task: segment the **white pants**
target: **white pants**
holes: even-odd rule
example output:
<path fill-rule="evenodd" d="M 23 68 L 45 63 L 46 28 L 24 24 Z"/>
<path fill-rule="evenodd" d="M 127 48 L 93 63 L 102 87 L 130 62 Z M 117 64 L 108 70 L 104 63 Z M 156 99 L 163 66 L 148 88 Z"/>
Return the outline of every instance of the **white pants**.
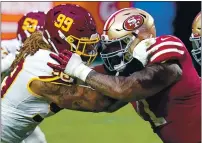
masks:
<path fill-rule="evenodd" d="M 25 143 L 46 143 L 45 135 L 43 133 L 37 125 L 39 123 L 36 123 L 30 119 L 29 118 L 25 118 L 24 112 L 21 112 L 21 110 L 19 110 L 11 106 L 6 105 L 5 99 L 4 98 L 4 102 L 1 103 L 1 133 L 1 143 L 19 143 L 23 141 Z M 28 127 L 27 129 L 28 125 L 30 125 L 29 128 Z"/>
<path fill-rule="evenodd" d="M 47 143 L 46 139 L 44 134 L 38 126 L 37 126 L 31 135 L 30 135 L 25 139 L 21 142 L 23 143 Z"/>

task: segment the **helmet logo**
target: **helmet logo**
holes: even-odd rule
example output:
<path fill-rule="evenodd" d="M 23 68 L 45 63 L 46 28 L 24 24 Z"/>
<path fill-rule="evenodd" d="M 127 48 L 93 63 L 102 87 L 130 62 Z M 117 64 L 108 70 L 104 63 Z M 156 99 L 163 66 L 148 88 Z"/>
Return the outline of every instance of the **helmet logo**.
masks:
<path fill-rule="evenodd" d="M 123 28 L 128 31 L 132 31 L 140 27 L 140 25 L 141 27 L 144 21 L 143 17 L 140 15 L 133 15 L 129 17 L 124 21 L 123 26 Z"/>

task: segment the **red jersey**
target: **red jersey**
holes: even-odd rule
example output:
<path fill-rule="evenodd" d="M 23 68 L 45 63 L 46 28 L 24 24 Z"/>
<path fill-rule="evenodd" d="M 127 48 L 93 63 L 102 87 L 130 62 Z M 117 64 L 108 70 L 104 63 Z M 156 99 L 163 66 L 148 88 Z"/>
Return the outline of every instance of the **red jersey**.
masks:
<path fill-rule="evenodd" d="M 180 39 L 169 35 L 164 36 L 156 37 L 156 43 L 150 47 L 153 48 L 158 47 L 158 49 L 152 56 L 148 64 L 157 63 L 161 63 L 170 60 L 178 60 L 182 70 L 182 75 L 179 81 L 155 95 L 139 101 L 133 102 L 131 103 L 137 112 L 145 121 L 149 121 L 155 133 L 161 138 L 163 142 L 168 143 L 199 143 L 201 140 L 201 81 L 192 63 L 192 60 L 185 46 Z M 96 70 L 100 71 L 100 67 Z"/>

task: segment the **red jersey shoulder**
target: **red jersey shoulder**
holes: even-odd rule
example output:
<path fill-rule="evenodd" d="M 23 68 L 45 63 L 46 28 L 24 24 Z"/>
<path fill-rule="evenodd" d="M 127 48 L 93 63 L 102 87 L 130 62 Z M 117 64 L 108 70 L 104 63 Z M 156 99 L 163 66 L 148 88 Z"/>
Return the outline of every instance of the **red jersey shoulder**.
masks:
<path fill-rule="evenodd" d="M 187 51 L 185 46 L 182 41 L 178 38 L 174 36 L 170 35 L 163 35 L 165 36 L 160 36 L 156 38 L 156 43 L 152 45 L 149 49 L 156 48 L 157 48 L 157 51 L 153 53 L 149 61 L 150 65 L 152 63 L 161 63 L 170 60 L 174 59 L 179 60 L 183 59 L 184 56 Z"/>

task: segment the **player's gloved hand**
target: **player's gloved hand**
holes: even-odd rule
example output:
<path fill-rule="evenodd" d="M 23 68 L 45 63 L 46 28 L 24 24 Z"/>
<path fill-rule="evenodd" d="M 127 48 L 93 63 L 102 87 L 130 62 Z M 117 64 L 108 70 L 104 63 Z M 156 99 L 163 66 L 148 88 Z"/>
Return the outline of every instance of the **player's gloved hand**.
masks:
<path fill-rule="evenodd" d="M 52 53 L 51 52 L 50 57 L 59 63 L 59 66 L 58 64 L 54 64 L 49 62 L 46 64 L 53 69 L 55 71 L 62 71 L 62 72 L 64 71 L 67 64 L 69 60 L 69 57 L 71 57 L 72 53 L 67 51 L 66 49 L 65 51 L 64 51 L 58 55 Z"/>
<path fill-rule="evenodd" d="M 152 44 L 153 45 L 156 41 L 155 38 L 151 38 L 143 40 L 139 43 L 138 44 L 134 49 L 133 52 L 133 57 L 140 61 L 143 65 L 144 66 L 146 65 L 151 54 L 155 52 L 157 49 L 151 48 L 153 49 L 148 50 Z"/>
<path fill-rule="evenodd" d="M 51 64 L 53 63 L 48 63 L 48 67 L 49 66 L 54 69 L 62 71 L 70 76 L 76 77 L 84 81 L 85 82 L 87 76 L 92 69 L 83 64 L 83 62 L 81 58 L 78 54 L 69 52 L 70 51 L 66 51 L 59 54 L 60 55 L 50 54 L 51 57 L 57 61 L 61 65 Z"/>

